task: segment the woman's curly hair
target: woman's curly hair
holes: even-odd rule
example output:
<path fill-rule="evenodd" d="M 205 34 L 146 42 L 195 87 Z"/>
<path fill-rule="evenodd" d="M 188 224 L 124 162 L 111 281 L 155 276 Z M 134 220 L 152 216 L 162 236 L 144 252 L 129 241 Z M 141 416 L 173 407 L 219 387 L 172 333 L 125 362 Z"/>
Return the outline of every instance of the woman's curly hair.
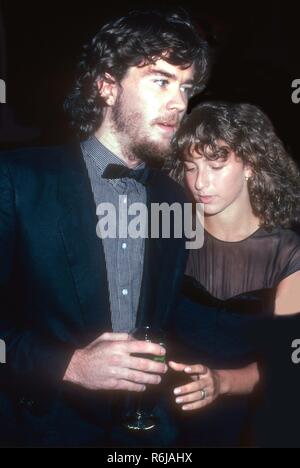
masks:
<path fill-rule="evenodd" d="M 151 64 L 163 56 L 170 64 L 187 68 L 194 63 L 196 72 L 195 81 L 195 92 L 199 91 L 205 86 L 209 73 L 207 43 L 201 39 L 186 13 L 182 9 L 177 12 L 165 15 L 158 11 L 133 11 L 128 15 L 108 24 L 103 27 L 90 43 L 84 46 L 80 60 L 77 67 L 77 78 L 73 88 L 66 100 L 64 107 L 69 117 L 70 125 L 81 137 L 87 137 L 94 133 L 100 126 L 102 121 L 102 113 L 106 102 L 100 97 L 97 82 L 109 74 L 118 82 L 122 80 L 129 67 Z"/>
<path fill-rule="evenodd" d="M 190 154 L 192 146 L 199 153 L 211 160 L 222 158 L 226 160 L 226 155 L 218 143 L 222 140 L 246 164 L 252 168 L 253 174 L 248 183 L 251 204 L 254 214 L 259 217 L 262 226 L 266 228 L 280 227 L 290 227 L 295 223 L 300 223 L 300 173 L 296 164 L 286 151 L 282 142 L 277 135 L 269 118 L 256 106 L 244 103 L 206 102 L 199 105 L 185 118 L 173 142 L 175 156 L 171 175 L 178 181 L 183 181 L 184 175 L 184 168 L 183 163 L 186 154 Z"/>

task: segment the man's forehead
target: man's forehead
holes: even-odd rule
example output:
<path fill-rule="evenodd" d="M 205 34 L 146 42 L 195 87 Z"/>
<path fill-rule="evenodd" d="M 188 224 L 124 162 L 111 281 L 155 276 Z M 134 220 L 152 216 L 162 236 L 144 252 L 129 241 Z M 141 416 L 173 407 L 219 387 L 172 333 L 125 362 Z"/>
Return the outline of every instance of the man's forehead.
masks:
<path fill-rule="evenodd" d="M 152 74 L 159 73 L 163 73 L 171 78 L 182 81 L 187 81 L 185 82 L 191 81 L 192 83 L 195 73 L 195 69 L 194 65 L 189 66 L 184 68 L 179 65 L 173 65 L 169 63 L 163 59 L 159 59 L 153 63 L 140 66 L 132 68 L 140 70 L 141 76 L 146 76 Z"/>
<path fill-rule="evenodd" d="M 165 71 L 168 73 L 176 75 L 185 75 L 190 78 L 192 79 L 194 75 L 195 69 L 194 65 L 189 66 L 183 68 L 182 65 L 173 65 L 163 59 L 158 59 L 155 63 L 147 65 L 144 68 L 147 70 L 154 70 L 152 71 L 161 70 Z"/>

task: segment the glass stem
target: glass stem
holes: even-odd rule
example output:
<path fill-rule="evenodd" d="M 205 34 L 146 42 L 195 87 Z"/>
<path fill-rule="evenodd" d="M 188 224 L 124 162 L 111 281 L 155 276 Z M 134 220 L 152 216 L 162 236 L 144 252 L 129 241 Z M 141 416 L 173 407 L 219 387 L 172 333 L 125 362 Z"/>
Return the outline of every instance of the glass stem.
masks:
<path fill-rule="evenodd" d="M 142 416 L 142 403 L 143 393 L 139 393 L 141 394 L 138 397 L 137 405 L 137 409 L 136 411 L 139 418 Z"/>

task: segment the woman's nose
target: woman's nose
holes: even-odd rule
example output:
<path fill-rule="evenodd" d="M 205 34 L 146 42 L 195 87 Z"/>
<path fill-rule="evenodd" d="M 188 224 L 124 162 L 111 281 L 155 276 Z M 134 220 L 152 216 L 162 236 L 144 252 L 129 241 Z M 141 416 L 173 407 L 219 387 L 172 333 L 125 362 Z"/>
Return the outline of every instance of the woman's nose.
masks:
<path fill-rule="evenodd" d="M 209 180 L 208 175 L 206 171 L 201 170 L 200 172 L 199 170 L 195 181 L 195 186 L 196 190 L 200 191 L 208 187 L 209 183 Z"/>

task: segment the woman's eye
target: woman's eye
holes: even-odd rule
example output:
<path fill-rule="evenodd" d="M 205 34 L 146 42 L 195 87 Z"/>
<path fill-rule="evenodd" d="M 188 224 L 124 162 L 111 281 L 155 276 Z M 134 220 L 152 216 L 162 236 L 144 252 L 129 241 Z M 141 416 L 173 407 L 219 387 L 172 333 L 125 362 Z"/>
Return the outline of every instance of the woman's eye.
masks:
<path fill-rule="evenodd" d="M 210 167 L 214 170 L 222 170 L 224 166 L 212 166 Z"/>
<path fill-rule="evenodd" d="M 185 166 L 184 168 L 185 172 L 191 172 L 195 170 L 195 168 L 193 167 L 187 167 Z"/>

